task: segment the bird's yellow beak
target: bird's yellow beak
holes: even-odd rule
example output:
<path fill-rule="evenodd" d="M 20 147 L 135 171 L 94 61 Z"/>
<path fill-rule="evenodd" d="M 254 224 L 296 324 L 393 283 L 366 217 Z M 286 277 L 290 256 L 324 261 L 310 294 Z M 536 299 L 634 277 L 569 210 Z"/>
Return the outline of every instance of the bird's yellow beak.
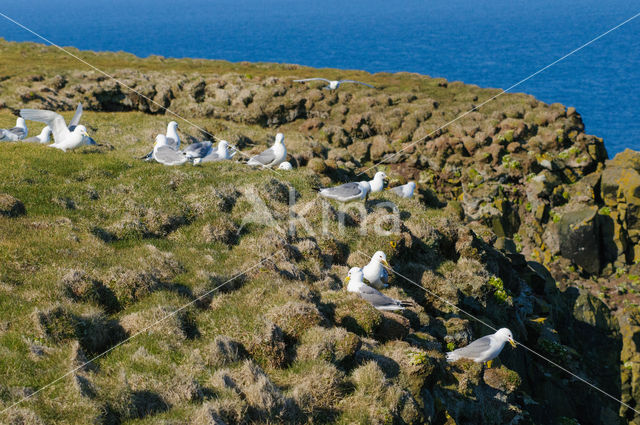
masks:
<path fill-rule="evenodd" d="M 512 339 L 509 339 L 509 342 L 513 348 L 516 348 L 517 346 L 516 342 Z"/>
<path fill-rule="evenodd" d="M 390 268 L 390 267 L 387 261 L 386 260 L 382 260 L 381 263 L 387 267 Z"/>
<path fill-rule="evenodd" d="M 350 276 L 347 276 L 344 280 L 345 283 L 348 283 L 350 280 Z"/>

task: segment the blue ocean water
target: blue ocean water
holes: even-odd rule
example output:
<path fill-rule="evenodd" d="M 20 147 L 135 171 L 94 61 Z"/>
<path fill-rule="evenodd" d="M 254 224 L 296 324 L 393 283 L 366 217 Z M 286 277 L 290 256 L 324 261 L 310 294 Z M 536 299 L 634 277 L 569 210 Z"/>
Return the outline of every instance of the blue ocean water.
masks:
<path fill-rule="evenodd" d="M 379 71 L 410 71 L 490 87 L 507 88 L 639 12 L 639 0 L 496 0 L 411 0 L 393 1 L 371 0 L 216 0 L 40 0 L 24 1 L 0 0 L 0 11 L 38 32 L 58 44 L 93 50 L 126 51 L 142 56 L 156 54 L 164 56 L 295 63 L 312 66 Z M 588 132 L 603 137 L 610 156 L 626 148 L 640 150 L 640 121 L 634 116 L 640 105 L 640 17 L 517 87 L 514 91 L 530 93 L 546 102 L 575 106 L 582 115 Z M 16 41 L 40 41 L 35 36 L 0 17 L 0 37 Z"/>

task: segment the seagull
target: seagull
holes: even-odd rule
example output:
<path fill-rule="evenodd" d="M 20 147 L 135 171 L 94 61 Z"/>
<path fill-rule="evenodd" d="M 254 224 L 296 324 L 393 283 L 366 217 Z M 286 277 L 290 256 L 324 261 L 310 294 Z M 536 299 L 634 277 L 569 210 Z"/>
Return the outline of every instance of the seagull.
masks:
<path fill-rule="evenodd" d="M 39 135 L 30 137 L 23 140 L 25 142 L 33 142 L 43 144 L 47 144 L 49 143 L 52 131 L 50 127 L 49 126 L 45 126 Z"/>
<path fill-rule="evenodd" d="M 319 194 L 325 198 L 334 199 L 342 202 L 346 202 L 365 199 L 371 190 L 370 183 L 366 180 L 361 182 L 351 182 L 329 188 L 320 189 Z"/>
<path fill-rule="evenodd" d="M 165 136 L 166 140 L 166 144 L 171 147 L 175 150 L 178 150 L 181 142 L 178 133 L 177 134 L 178 122 L 172 121 L 167 125 L 167 130 Z M 140 159 L 148 161 L 153 159 L 153 150 Z"/>
<path fill-rule="evenodd" d="M 156 138 L 153 153 L 153 159 L 160 163 L 168 166 L 181 165 L 189 161 L 189 159 L 182 151 L 175 149 L 169 144 L 165 135 L 159 134 Z"/>
<path fill-rule="evenodd" d="M 229 151 L 229 141 L 221 140 L 218 144 L 216 149 L 212 149 L 207 155 L 201 158 L 195 158 L 193 162 L 194 166 L 203 162 L 216 162 L 230 159 L 238 152 L 234 150 L 231 154 Z"/>
<path fill-rule="evenodd" d="M 74 149 L 84 144 L 84 137 L 88 137 L 86 128 L 82 125 L 77 125 L 72 132 L 69 130 L 63 118 L 60 114 L 47 110 L 21 109 L 20 114 L 24 119 L 46 123 L 52 130 L 55 143 L 48 146 L 56 148 L 66 151 L 70 149 Z"/>
<path fill-rule="evenodd" d="M 407 307 L 412 305 L 413 302 L 396 300 L 383 294 L 376 289 L 366 285 L 363 281 L 363 271 L 358 267 L 352 267 L 344 281 L 348 283 L 347 290 L 358 294 L 362 298 L 370 303 L 378 310 L 389 311 L 403 310 Z"/>
<path fill-rule="evenodd" d="M 276 135 L 275 141 L 273 146 L 248 160 L 247 165 L 254 166 L 261 166 L 266 167 L 277 166 L 285 160 L 287 155 L 286 148 L 284 144 L 284 136 L 281 132 Z"/>
<path fill-rule="evenodd" d="M 493 334 L 482 337 L 472 342 L 466 346 L 447 353 L 447 362 L 453 362 L 463 358 L 472 360 L 477 363 L 482 363 L 487 362 L 490 368 L 492 360 L 498 356 L 502 350 L 507 341 L 515 348 L 516 344 L 509 329 L 503 327 Z"/>
<path fill-rule="evenodd" d="M 389 267 L 387 262 L 386 255 L 383 251 L 377 251 L 372 257 L 370 262 L 366 266 L 361 269 L 364 277 L 369 284 L 374 287 L 380 289 L 388 287 L 389 276 L 387 270 L 384 266 Z"/>
<path fill-rule="evenodd" d="M 69 123 L 69 131 L 73 131 L 77 125 L 78 126 L 83 112 L 83 108 L 81 103 L 79 103 L 74 114 L 74 115 Z M 83 139 L 83 144 L 88 145 L 97 145 L 94 139 L 86 135 Z"/>
<path fill-rule="evenodd" d="M 402 197 L 403 198 L 411 198 L 415 189 L 416 185 L 415 182 L 409 182 L 409 183 L 391 188 L 389 188 L 389 190 L 398 196 Z"/>
<path fill-rule="evenodd" d="M 370 88 L 375 88 L 374 86 L 361 82 L 353 80 L 330 80 L 323 78 L 310 78 L 306 79 L 293 80 L 295 82 L 321 81 L 325 81 L 328 85 L 323 87 L 323 89 L 335 90 L 343 83 L 353 83 L 362 85 L 366 86 Z"/>
<path fill-rule="evenodd" d="M 22 140 L 26 137 L 28 133 L 28 129 L 25 122 L 24 118 L 18 117 L 16 121 L 16 126 L 12 128 L 8 129 L 0 129 L 0 141 L 17 141 Z"/>
<path fill-rule="evenodd" d="M 370 193 L 374 193 L 379 192 L 383 190 L 387 182 L 386 181 L 387 177 L 385 173 L 380 171 L 375 174 L 373 180 L 369 181 L 370 189 L 371 187 Z"/>
<path fill-rule="evenodd" d="M 291 163 L 287 161 L 285 161 L 280 164 L 278 168 L 280 170 L 292 170 L 292 168 L 293 168 Z"/>

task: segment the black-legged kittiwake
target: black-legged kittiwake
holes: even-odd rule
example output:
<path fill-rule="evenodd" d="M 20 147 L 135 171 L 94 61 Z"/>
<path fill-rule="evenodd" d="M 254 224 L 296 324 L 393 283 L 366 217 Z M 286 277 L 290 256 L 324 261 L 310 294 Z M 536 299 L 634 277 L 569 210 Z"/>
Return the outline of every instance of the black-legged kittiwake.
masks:
<path fill-rule="evenodd" d="M 477 363 L 489 362 L 498 356 L 502 350 L 507 341 L 515 348 L 516 344 L 509 329 L 502 328 L 493 334 L 482 337 L 472 342 L 466 346 L 447 353 L 447 362 L 454 362 L 462 358 L 472 360 Z"/>
<path fill-rule="evenodd" d="M 357 294 L 362 298 L 370 303 L 378 310 L 389 311 L 402 310 L 412 305 L 414 303 L 407 301 L 403 301 L 394 299 L 383 294 L 378 290 L 367 285 L 363 281 L 363 271 L 358 267 L 352 267 L 344 281 L 348 283 L 347 290 Z"/>
<path fill-rule="evenodd" d="M 383 251 L 376 251 L 368 264 L 362 268 L 364 278 L 371 286 L 380 289 L 388 287 L 389 275 L 387 270 L 384 266 L 389 267 L 386 255 Z"/>
<path fill-rule="evenodd" d="M 45 126 L 39 135 L 30 137 L 23 140 L 25 142 L 38 143 L 43 144 L 47 144 L 49 143 L 52 131 L 50 127 L 49 126 Z"/>
<path fill-rule="evenodd" d="M 46 123 L 51 128 L 54 140 L 54 144 L 48 146 L 65 151 L 76 148 L 84 144 L 84 137 L 88 137 L 86 128 L 82 125 L 77 125 L 72 132 L 70 131 L 61 115 L 55 112 L 47 110 L 23 109 L 19 113 L 24 119 Z"/>
<path fill-rule="evenodd" d="M 398 196 L 402 197 L 403 198 L 411 198 L 413 195 L 416 186 L 415 182 L 409 182 L 409 183 L 391 188 L 389 188 L 389 190 Z"/>
<path fill-rule="evenodd" d="M 353 83 L 362 85 L 366 86 L 370 88 L 376 88 L 373 86 L 359 81 L 351 80 L 330 80 L 323 78 L 310 78 L 304 79 L 294 80 L 294 82 L 300 82 L 319 81 L 323 81 L 327 83 L 327 86 L 322 87 L 325 89 L 334 90 L 338 88 L 341 84 L 346 83 Z"/>
<path fill-rule="evenodd" d="M 16 126 L 12 128 L 8 129 L 0 129 L 0 141 L 18 141 L 22 140 L 26 137 L 28 133 L 28 129 L 26 125 L 25 119 L 22 117 L 18 117 L 16 120 Z"/>
<path fill-rule="evenodd" d="M 281 133 L 277 133 L 273 146 L 248 160 L 247 165 L 254 166 L 273 167 L 277 166 L 286 159 L 287 153 L 284 143 L 284 135 Z"/>

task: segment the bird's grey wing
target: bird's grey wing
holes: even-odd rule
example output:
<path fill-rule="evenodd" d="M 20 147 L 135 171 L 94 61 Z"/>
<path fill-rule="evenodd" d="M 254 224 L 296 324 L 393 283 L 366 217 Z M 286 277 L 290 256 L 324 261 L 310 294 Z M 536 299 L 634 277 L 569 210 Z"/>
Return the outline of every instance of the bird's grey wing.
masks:
<path fill-rule="evenodd" d="M 179 148 L 179 142 L 175 139 L 168 137 L 166 139 L 167 146 L 171 147 L 174 150 L 178 150 Z"/>
<path fill-rule="evenodd" d="M 36 143 L 40 143 L 40 140 L 35 136 L 21 140 L 24 142 Z"/>
<path fill-rule="evenodd" d="M 69 123 L 69 130 L 72 131 L 79 123 L 83 112 L 83 108 L 81 103 L 79 103 L 77 107 L 74 115 Z"/>
<path fill-rule="evenodd" d="M 25 109 L 21 109 L 20 112 L 21 117 L 28 120 L 46 123 L 51 128 L 56 143 L 58 143 L 65 139 L 70 133 L 62 116 L 52 111 L 45 110 Z"/>
<path fill-rule="evenodd" d="M 362 189 L 360 185 L 356 182 L 352 182 L 350 183 L 346 183 L 342 185 L 334 187 L 324 189 L 320 192 L 324 195 L 335 199 L 342 200 L 346 200 L 355 198 L 360 197 L 362 193 Z"/>
<path fill-rule="evenodd" d="M 340 83 L 354 83 L 366 86 L 370 88 L 375 88 L 374 86 L 370 85 L 369 84 L 354 80 L 341 80 Z"/>
<path fill-rule="evenodd" d="M 398 186 L 388 189 L 390 190 L 395 193 L 395 194 L 399 196 L 403 196 L 403 186 Z"/>
<path fill-rule="evenodd" d="M 182 152 L 175 150 L 170 147 L 165 145 L 157 148 L 154 153 L 154 158 L 160 163 L 167 165 L 179 165 L 183 164 L 189 160 Z"/>
<path fill-rule="evenodd" d="M 309 79 L 304 79 L 294 80 L 294 82 L 300 82 L 317 81 L 324 81 L 328 83 L 330 82 L 330 80 L 323 78 L 307 78 Z"/>
<path fill-rule="evenodd" d="M 8 131 L 13 134 L 19 139 L 23 139 L 27 134 L 24 128 L 18 127 L 14 127 L 10 129 L 6 131 Z"/>
<path fill-rule="evenodd" d="M 359 295 L 364 299 L 370 303 L 376 308 L 393 307 L 399 307 L 400 303 L 396 300 L 383 294 L 379 291 L 371 287 L 364 287 L 359 290 Z"/>
<path fill-rule="evenodd" d="M 223 159 L 221 156 L 219 156 L 217 152 L 211 152 L 211 153 L 202 158 L 202 162 L 215 162 L 219 161 Z"/>
<path fill-rule="evenodd" d="M 468 345 L 464 347 L 455 350 L 456 354 L 460 355 L 460 356 L 473 359 L 482 357 L 487 350 L 489 350 L 491 344 L 491 340 L 490 336 L 484 336 L 472 342 Z"/>
<path fill-rule="evenodd" d="M 251 163 L 256 163 L 256 162 L 263 165 L 267 165 L 271 163 L 275 160 L 275 154 L 274 149 L 270 148 L 253 157 L 248 161 Z"/>
<path fill-rule="evenodd" d="M 183 153 L 188 156 L 194 158 L 204 158 L 211 150 L 212 143 L 209 141 L 205 141 L 203 142 L 199 142 L 193 143 L 189 145 L 183 149 Z"/>

